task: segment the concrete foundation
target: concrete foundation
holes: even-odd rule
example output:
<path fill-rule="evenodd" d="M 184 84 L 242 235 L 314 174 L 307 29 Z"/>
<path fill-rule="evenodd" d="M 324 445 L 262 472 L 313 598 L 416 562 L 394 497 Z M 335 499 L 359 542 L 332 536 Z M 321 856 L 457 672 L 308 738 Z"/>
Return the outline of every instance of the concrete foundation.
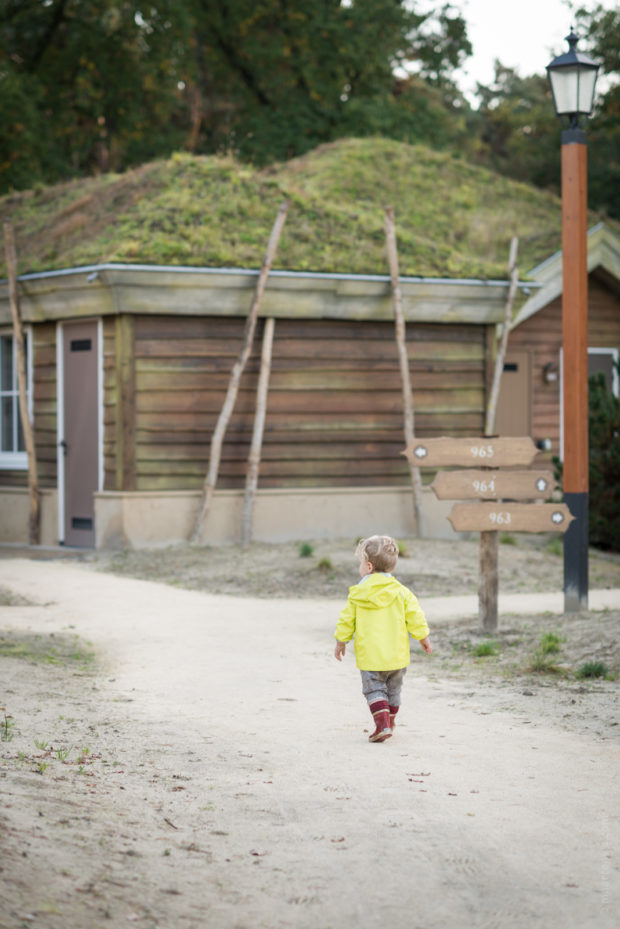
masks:
<path fill-rule="evenodd" d="M 345 488 L 297 489 L 258 490 L 255 501 L 253 541 L 273 543 L 308 539 L 353 538 L 383 531 L 398 538 L 412 537 L 414 525 L 412 491 L 407 488 Z M 106 492 L 95 493 L 95 529 L 97 549 L 136 549 L 167 546 L 188 541 L 192 534 L 200 497 L 198 491 L 154 492 Z M 244 491 L 215 491 L 204 540 L 205 544 L 235 544 L 240 542 Z M 28 489 L 0 488 L 0 543 L 28 543 Z M 423 493 L 424 536 L 431 539 L 458 538 L 447 519 L 453 501 L 438 501 L 428 487 Z M 41 545 L 58 545 L 58 503 L 56 490 L 45 490 L 41 496 Z"/>
<path fill-rule="evenodd" d="M 398 537 L 412 536 L 414 524 L 412 494 L 408 488 L 289 489 L 258 491 L 255 502 L 253 540 L 259 542 L 280 542 L 296 540 L 356 537 L 377 532 L 385 532 Z M 127 493 L 106 492 L 95 495 L 96 548 L 142 548 L 163 546 L 186 541 L 191 537 L 200 497 L 199 492 L 145 492 Z M 244 492 L 240 491 L 215 491 L 204 540 L 206 544 L 232 544 L 240 542 Z M 458 538 L 447 519 L 453 502 L 439 501 L 428 488 L 423 495 L 425 538 Z"/>
<path fill-rule="evenodd" d="M 29 522 L 29 494 L 27 488 L 0 488 L 0 542 L 28 544 Z M 41 490 L 40 495 L 40 544 L 48 546 L 58 544 L 58 499 L 56 490 Z"/>

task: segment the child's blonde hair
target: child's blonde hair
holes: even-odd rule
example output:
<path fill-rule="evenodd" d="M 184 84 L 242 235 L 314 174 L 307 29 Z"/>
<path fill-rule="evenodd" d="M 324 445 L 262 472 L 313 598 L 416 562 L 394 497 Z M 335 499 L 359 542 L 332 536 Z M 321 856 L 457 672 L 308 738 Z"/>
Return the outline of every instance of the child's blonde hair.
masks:
<path fill-rule="evenodd" d="M 384 535 L 374 535 L 359 541 L 356 550 L 356 557 L 363 558 L 371 563 L 376 571 L 390 573 L 395 567 L 398 561 L 399 551 L 396 541 L 391 537 Z"/>

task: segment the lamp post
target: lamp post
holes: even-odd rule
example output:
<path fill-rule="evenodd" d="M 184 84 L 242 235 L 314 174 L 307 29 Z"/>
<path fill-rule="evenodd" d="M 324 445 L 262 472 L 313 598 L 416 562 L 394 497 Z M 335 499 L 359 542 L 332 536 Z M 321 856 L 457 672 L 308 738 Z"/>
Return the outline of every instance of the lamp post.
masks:
<path fill-rule="evenodd" d="M 578 38 L 572 30 L 567 39 L 569 52 L 552 60 L 547 69 L 556 115 L 568 119 L 568 127 L 562 134 L 562 253 L 563 279 L 562 302 L 563 358 L 563 434 L 564 438 L 563 475 L 564 499 L 575 519 L 564 536 L 564 612 L 575 612 L 588 607 L 588 279 L 587 256 L 587 145 L 586 134 L 579 124 L 592 113 L 598 66 L 590 57 L 576 50 Z"/>

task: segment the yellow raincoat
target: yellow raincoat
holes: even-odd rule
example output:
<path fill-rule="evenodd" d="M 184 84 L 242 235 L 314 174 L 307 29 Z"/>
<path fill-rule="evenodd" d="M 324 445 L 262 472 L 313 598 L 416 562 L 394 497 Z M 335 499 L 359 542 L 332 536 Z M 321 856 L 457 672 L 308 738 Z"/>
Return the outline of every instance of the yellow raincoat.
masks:
<path fill-rule="evenodd" d="M 424 639 L 429 633 L 424 614 L 414 594 L 389 574 L 373 573 L 360 583 L 350 587 L 347 604 L 340 615 L 334 635 L 339 642 L 348 642 L 355 636 L 355 650 L 357 667 L 363 670 L 379 671 L 396 670 L 408 666 L 410 662 L 409 632 L 416 640 Z"/>

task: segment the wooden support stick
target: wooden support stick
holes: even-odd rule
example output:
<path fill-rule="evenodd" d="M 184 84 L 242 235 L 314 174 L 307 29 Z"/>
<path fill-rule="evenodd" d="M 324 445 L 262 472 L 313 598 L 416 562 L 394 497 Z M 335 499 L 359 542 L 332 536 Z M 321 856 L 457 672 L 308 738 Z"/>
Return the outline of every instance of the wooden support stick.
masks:
<path fill-rule="evenodd" d="M 486 412 L 485 435 L 492 435 L 494 430 L 496 413 L 502 374 L 507 350 L 507 346 L 512 320 L 512 309 L 518 281 L 518 269 L 516 264 L 518 247 L 518 237 L 512 237 L 509 256 L 509 267 L 510 283 L 506 302 L 503 329 L 495 365 L 494 373 L 491 390 Z"/>
<path fill-rule="evenodd" d="M 7 218 L 4 222 L 4 234 L 9 286 L 9 297 L 13 323 L 13 330 L 17 352 L 17 368 L 20 416 L 28 460 L 29 508 L 29 543 L 34 545 L 39 543 L 40 523 L 40 504 L 35 443 L 28 409 L 26 356 L 17 285 L 17 264 L 13 230 L 11 222 Z"/>
<path fill-rule="evenodd" d="M 414 411 L 412 387 L 406 345 L 406 332 L 402 304 L 395 230 L 394 211 L 388 206 L 385 210 L 385 225 L 387 252 L 391 278 L 395 323 L 395 330 L 401 377 L 404 420 L 404 438 L 407 446 L 414 441 Z M 410 475 L 412 485 L 417 537 L 422 537 L 423 532 L 422 511 L 422 488 L 420 470 L 409 460 Z"/>
<path fill-rule="evenodd" d="M 271 366 L 272 350 L 275 320 L 271 317 L 266 319 L 264 329 L 260 371 L 257 389 L 256 408 L 253 433 L 249 456 L 242 521 L 242 543 L 244 547 L 248 546 L 252 539 L 252 529 L 255 492 L 257 487 L 267 403 L 268 388 Z"/>
<path fill-rule="evenodd" d="M 498 531 L 481 531 L 479 547 L 479 616 L 480 628 L 485 632 L 495 631 L 498 626 Z M 485 436 L 493 435 L 500 388 L 512 318 L 512 309 L 518 281 L 517 255 L 518 249 L 518 237 L 512 237 L 509 254 L 509 288 L 505 308 L 504 321 L 500 343 L 496 359 L 491 391 L 486 411 L 485 426 Z"/>
<path fill-rule="evenodd" d="M 262 267 L 260 272 L 254 297 L 246 323 L 241 351 L 233 367 L 226 396 L 211 441 L 209 467 L 204 483 L 202 496 L 191 541 L 196 542 L 201 541 L 205 523 L 210 507 L 218 475 L 224 436 L 235 404 L 241 378 L 251 351 L 258 312 L 268 276 L 288 210 L 288 204 L 286 200 L 280 207 L 272 229 Z"/>

